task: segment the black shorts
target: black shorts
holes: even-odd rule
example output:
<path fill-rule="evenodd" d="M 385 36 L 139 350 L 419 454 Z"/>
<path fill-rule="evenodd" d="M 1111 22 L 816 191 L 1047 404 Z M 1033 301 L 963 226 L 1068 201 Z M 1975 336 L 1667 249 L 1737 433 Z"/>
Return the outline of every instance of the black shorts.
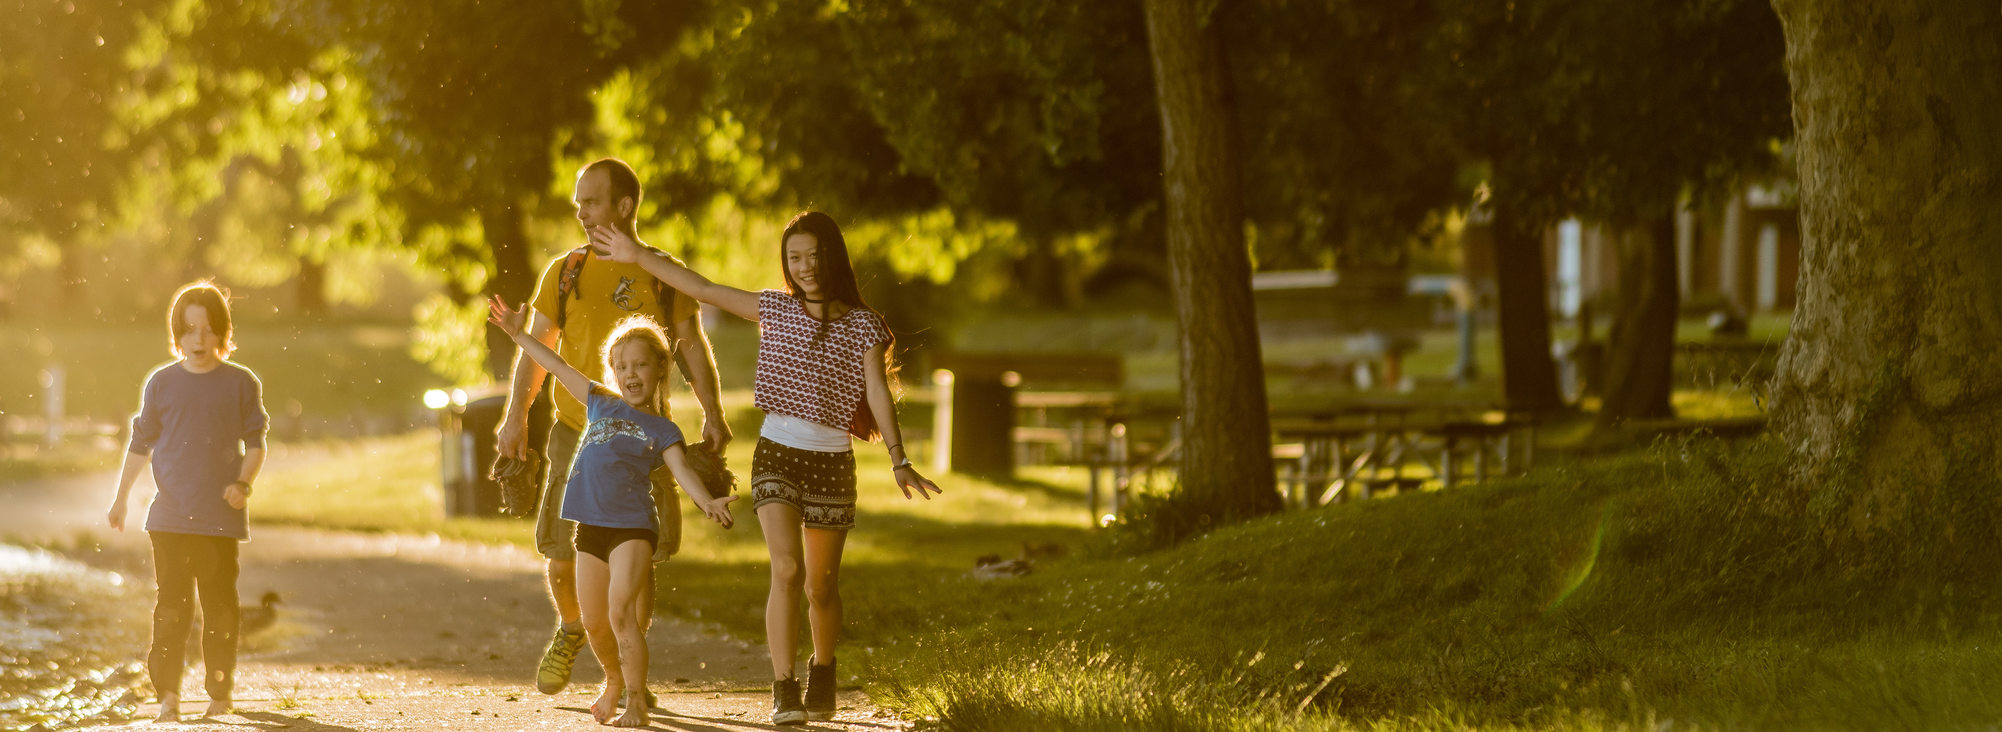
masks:
<path fill-rule="evenodd" d="M 761 437 L 755 451 L 752 466 L 752 488 L 753 510 L 769 503 L 783 503 L 791 506 L 800 513 L 803 525 L 815 529 L 848 530 L 855 523 L 856 477 L 853 451 L 825 452 L 793 448 Z"/>
<path fill-rule="evenodd" d="M 574 543 L 576 551 L 588 554 L 608 563 L 613 549 L 627 541 L 638 540 L 644 541 L 648 543 L 647 555 L 650 559 L 658 540 L 658 533 L 652 529 L 629 528 L 611 528 L 579 523 L 576 527 Z"/>

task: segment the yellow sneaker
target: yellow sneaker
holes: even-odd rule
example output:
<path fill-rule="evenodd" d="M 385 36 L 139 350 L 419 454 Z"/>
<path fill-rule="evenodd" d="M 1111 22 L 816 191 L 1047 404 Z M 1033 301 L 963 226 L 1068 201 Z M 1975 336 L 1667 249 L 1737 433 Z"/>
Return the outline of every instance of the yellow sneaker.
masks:
<path fill-rule="evenodd" d="M 568 632 L 559 625 L 541 661 L 537 676 L 537 689 L 544 694 L 555 694 L 561 692 L 568 684 L 576 657 L 586 645 L 585 634 L 581 632 Z"/>

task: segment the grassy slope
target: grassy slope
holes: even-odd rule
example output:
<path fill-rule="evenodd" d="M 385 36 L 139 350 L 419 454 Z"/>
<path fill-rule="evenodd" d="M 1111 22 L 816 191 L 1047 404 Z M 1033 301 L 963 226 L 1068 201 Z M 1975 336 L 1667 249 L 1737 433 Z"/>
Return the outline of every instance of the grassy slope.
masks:
<path fill-rule="evenodd" d="M 1933 727 L 1993 720 L 2002 706 L 1981 690 L 2002 679 L 2002 661 L 1980 649 L 2000 643 L 1987 596 L 1964 586 L 1960 597 L 1930 581 L 1872 582 L 1816 557 L 1819 543 L 1771 526 L 1755 512 L 1722 510 L 1773 473 L 1778 461 L 1758 450 L 1719 457 L 1723 471 L 1701 466 L 1717 448 L 1661 449 L 1545 470 L 1530 479 L 1291 514 L 1227 529 L 1171 550 L 1136 558 L 1081 561 L 1005 588 L 965 584 L 952 594 L 964 597 L 912 646 L 956 648 L 950 657 L 915 651 L 896 655 L 894 676 L 881 680 L 888 697 L 962 729 L 1006 729 L 1054 721 L 1075 728 L 1239 729 L 1251 728 L 1649 727 L 1664 719 L 1722 727 Z M 987 648 L 996 637 L 1014 640 L 1006 649 Z M 1062 695 L 1042 691 L 1060 680 Z"/>

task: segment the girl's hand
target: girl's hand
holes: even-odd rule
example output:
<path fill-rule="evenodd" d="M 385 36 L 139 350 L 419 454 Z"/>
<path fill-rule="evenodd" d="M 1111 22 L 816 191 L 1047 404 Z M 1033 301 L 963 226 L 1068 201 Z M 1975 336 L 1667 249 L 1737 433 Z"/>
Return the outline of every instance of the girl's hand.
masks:
<path fill-rule="evenodd" d="M 223 495 L 226 502 L 231 508 L 240 510 L 246 507 L 249 492 L 241 481 L 231 483 L 225 490 Z"/>
<path fill-rule="evenodd" d="M 110 527 L 121 532 L 124 531 L 124 526 L 127 513 L 127 508 L 126 501 L 118 499 L 108 511 L 107 518 Z"/>
<path fill-rule="evenodd" d="M 925 478 L 912 466 L 906 466 L 893 469 L 897 481 L 907 499 L 912 498 L 912 490 L 916 489 L 919 495 L 929 501 L 932 493 L 942 493 L 942 489 L 933 482 Z"/>
<path fill-rule="evenodd" d="M 709 501 L 699 503 L 699 506 L 707 516 L 727 529 L 732 528 L 734 523 L 729 504 L 739 497 L 734 495 L 727 495 L 710 499 Z"/>
<path fill-rule="evenodd" d="M 645 250 L 635 239 L 613 227 L 600 225 L 590 228 L 591 247 L 599 256 L 614 262 L 627 263 L 637 263 L 640 253 Z"/>
<path fill-rule="evenodd" d="M 511 309 L 499 295 L 489 297 L 489 323 L 498 327 L 511 338 L 516 338 L 521 334 L 527 311 L 526 303 L 521 310 Z"/>

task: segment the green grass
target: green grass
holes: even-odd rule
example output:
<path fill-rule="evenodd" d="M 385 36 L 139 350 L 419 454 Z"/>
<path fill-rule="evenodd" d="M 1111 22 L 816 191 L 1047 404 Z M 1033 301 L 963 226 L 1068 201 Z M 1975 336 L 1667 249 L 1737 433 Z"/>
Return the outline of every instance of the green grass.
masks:
<path fill-rule="evenodd" d="M 444 517 L 437 432 L 427 430 L 395 436 L 355 440 L 273 444 L 249 510 L 256 523 L 298 525 L 358 531 L 434 534 L 449 538 L 496 543 L 533 544 L 531 522 L 504 517 Z"/>
<path fill-rule="evenodd" d="M 1067 562 L 1019 581 L 990 585 L 961 578 L 930 586 L 929 626 L 905 629 L 869 655 L 878 699 L 958 729 L 1267 729 L 1654 728 L 1661 723 L 1729 728 L 1925 728 L 1984 724 L 2002 709 L 1984 689 L 2002 681 L 2002 659 L 1986 650 L 2002 640 L 1992 593 L 1947 569 L 1909 573 L 1868 572 L 1827 553 L 1813 534 L 1756 508 L 1776 488 L 1781 461 L 1770 443 L 1742 449 L 1666 440 L 1652 449 L 1548 468 L 1524 480 L 1286 514 L 1225 529 L 1163 552 Z"/>
<path fill-rule="evenodd" d="M 7 482 L 118 469 L 124 451 L 123 446 L 94 440 L 72 439 L 60 443 L 54 448 L 37 447 L 32 450 L 16 450 L 0 456 L 0 482 Z"/>
<path fill-rule="evenodd" d="M 239 347 L 232 359 L 254 370 L 263 382 L 266 407 L 274 418 L 299 414 L 344 418 L 358 411 L 402 415 L 419 408 L 424 390 L 447 385 L 409 355 L 410 329 L 386 324 L 359 324 L 292 326 L 251 323 L 239 325 L 234 338 Z M 65 372 L 65 412 L 102 420 L 121 421 L 136 410 L 145 377 L 153 368 L 172 360 L 164 326 L 150 323 L 131 325 L 73 324 L 57 329 L 12 324 L 0 329 L 0 348 L 19 357 L 0 360 L 0 394 L 10 395 L 0 406 L 5 413 L 40 415 L 44 409 L 41 373 L 59 364 Z"/>

